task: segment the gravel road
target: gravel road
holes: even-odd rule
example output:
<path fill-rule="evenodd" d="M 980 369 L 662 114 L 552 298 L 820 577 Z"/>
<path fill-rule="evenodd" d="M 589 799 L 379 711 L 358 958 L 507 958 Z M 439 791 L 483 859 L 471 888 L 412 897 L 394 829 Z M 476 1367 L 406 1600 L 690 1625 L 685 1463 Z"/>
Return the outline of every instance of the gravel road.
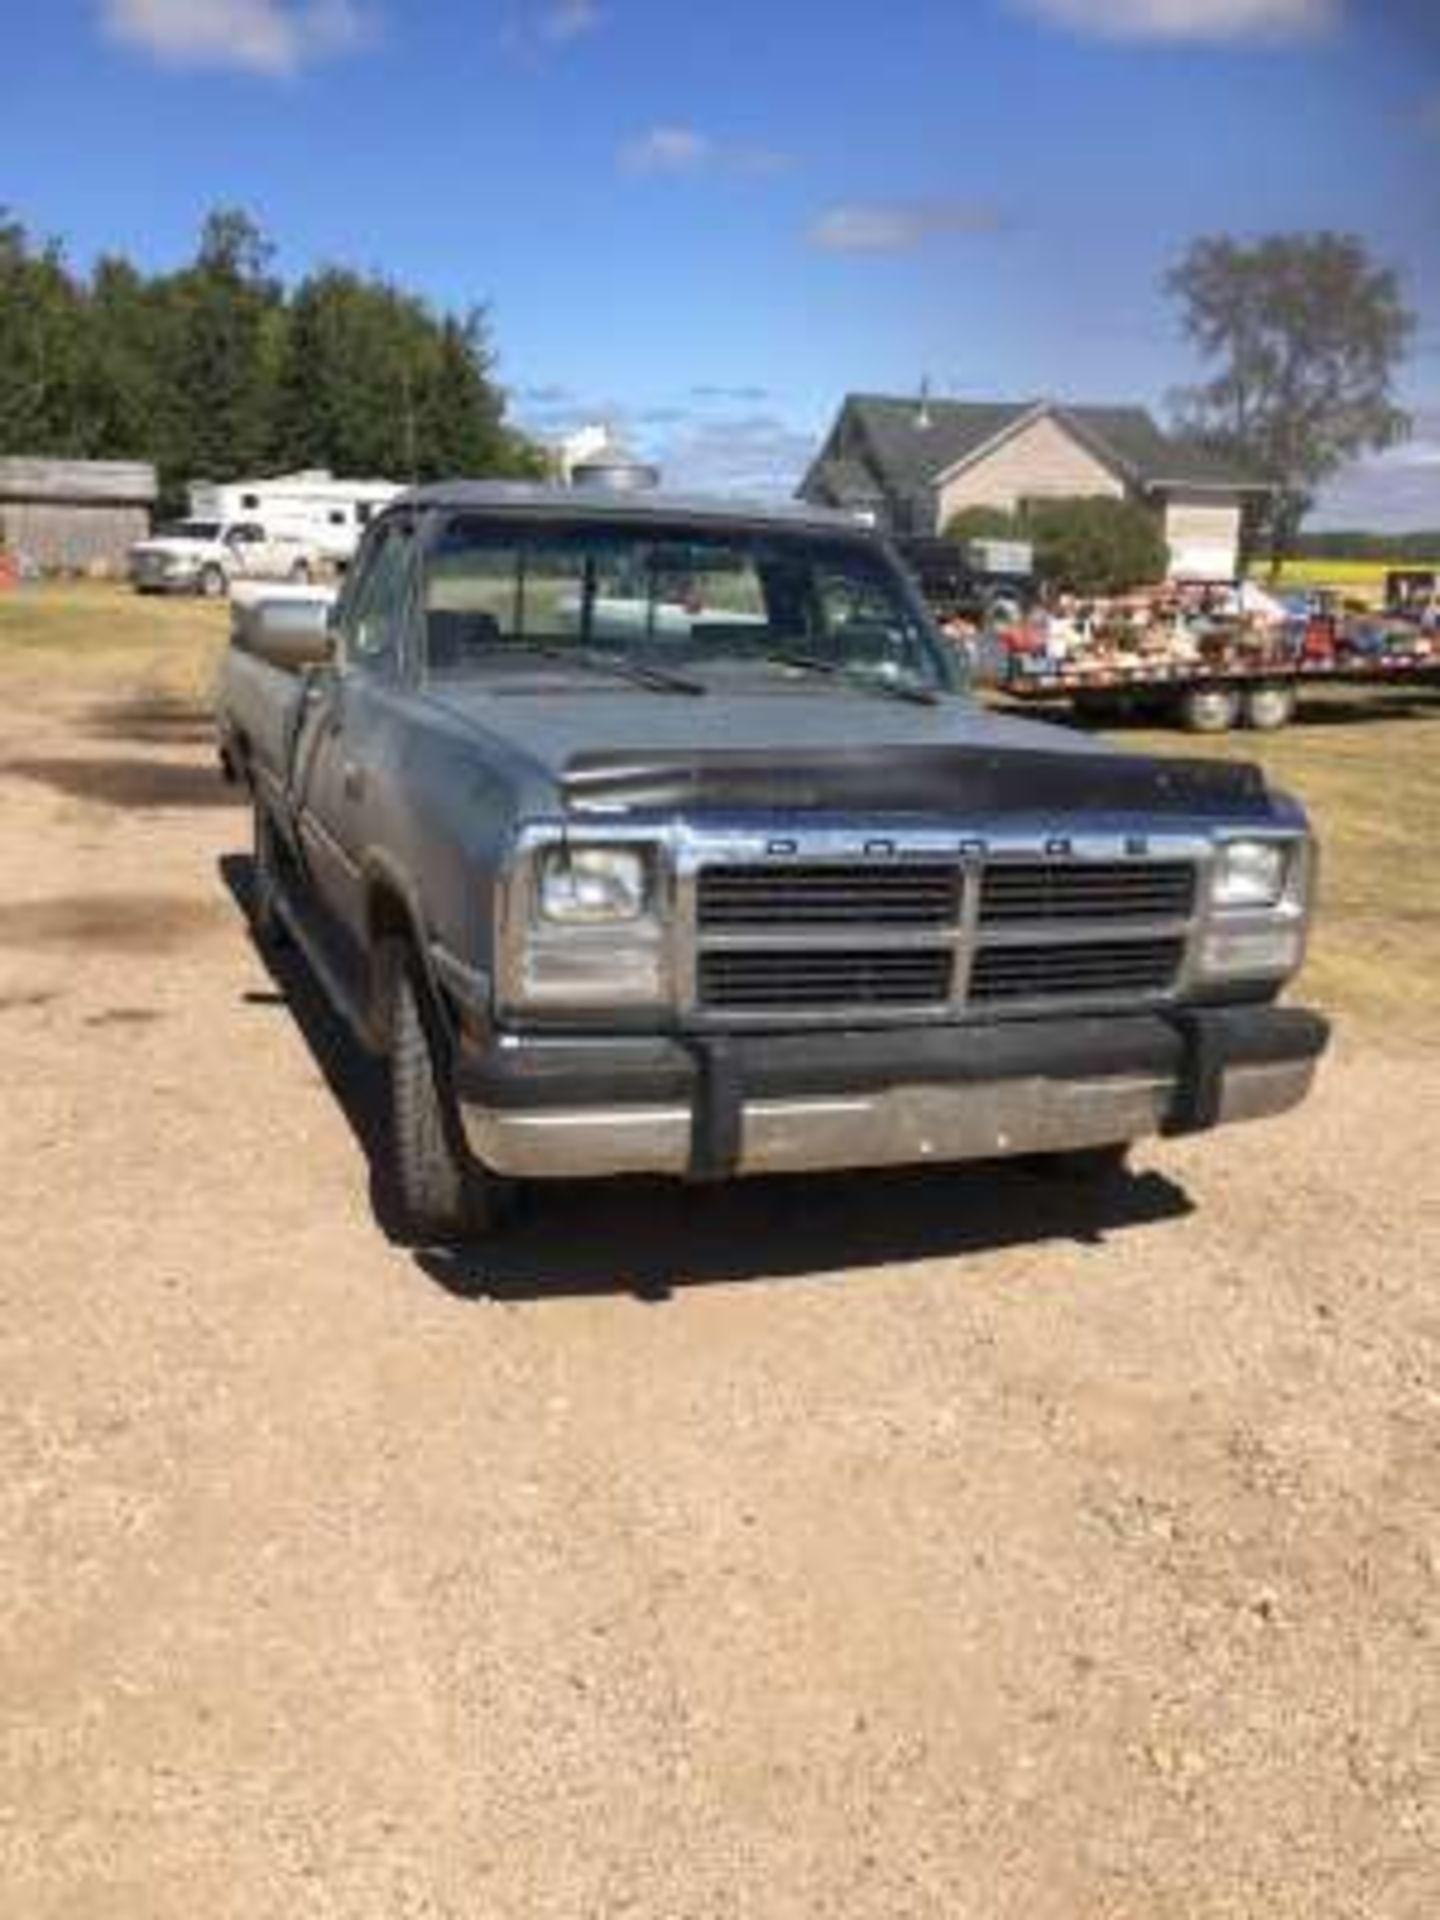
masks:
<path fill-rule="evenodd" d="M 376 1226 L 365 1148 L 376 1089 L 299 973 L 271 976 L 241 916 L 247 821 L 212 778 L 203 719 L 170 701 L 25 693 L 0 718 L 0 1142 L 5 1218 L 0 1253 L 0 1912 L 17 1920 L 703 1920 L 1176 1920 L 1431 1920 L 1440 1907 L 1440 1301 L 1440 1055 L 1413 1037 L 1341 1041 L 1313 1104 L 1280 1123 L 1143 1152 L 1136 1178 L 1103 1202 L 997 1169 L 691 1192 L 646 1185 L 549 1193 L 486 1262 L 411 1257 Z"/>

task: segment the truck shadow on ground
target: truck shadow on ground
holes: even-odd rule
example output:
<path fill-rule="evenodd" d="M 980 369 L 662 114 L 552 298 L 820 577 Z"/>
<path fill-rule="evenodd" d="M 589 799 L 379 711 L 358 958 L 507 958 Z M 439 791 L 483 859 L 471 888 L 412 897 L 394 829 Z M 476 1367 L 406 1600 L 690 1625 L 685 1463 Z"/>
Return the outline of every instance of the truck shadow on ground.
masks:
<path fill-rule="evenodd" d="M 214 711 L 207 702 L 165 693 L 141 693 L 125 699 L 98 703 L 90 711 L 87 730 L 94 737 L 146 746 L 215 748 L 216 734 Z"/>
<path fill-rule="evenodd" d="M 42 785 L 65 798 L 98 803 L 124 811 L 235 808 L 243 798 L 238 789 L 224 785 L 213 765 L 200 762 L 165 762 L 149 758 L 119 756 L 106 758 L 19 758 L 0 763 L 0 777 L 16 778 Z"/>
<path fill-rule="evenodd" d="M 1195 1210 L 1185 1191 L 1161 1172 L 1129 1174 L 1099 1186 L 1066 1183 L 1006 1162 L 866 1174 L 754 1179 L 710 1188 L 643 1179 L 537 1185 L 524 1195 L 495 1237 L 472 1249 L 410 1248 L 419 1269 L 456 1299 L 517 1302 L 622 1292 L 652 1303 L 692 1286 L 847 1273 L 1049 1243 L 1100 1244 L 1115 1233 L 1180 1220 Z M 384 1071 L 351 1038 L 297 952 L 256 944 L 273 986 L 246 994 L 249 1004 L 285 1010 L 294 1019 L 364 1155 L 370 1171 L 370 1201 L 378 1226 L 394 1243 L 404 1244 L 382 1172 L 385 1113 Z M 252 866 L 248 857 L 226 856 L 220 863 L 222 878 L 240 909 L 248 914 Z"/>

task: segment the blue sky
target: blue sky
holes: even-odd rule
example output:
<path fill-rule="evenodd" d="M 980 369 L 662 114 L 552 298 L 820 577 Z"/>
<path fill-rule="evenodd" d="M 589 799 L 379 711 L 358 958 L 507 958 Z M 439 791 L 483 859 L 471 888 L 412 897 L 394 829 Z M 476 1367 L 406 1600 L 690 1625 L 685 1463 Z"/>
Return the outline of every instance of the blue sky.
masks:
<path fill-rule="evenodd" d="M 0 110 L 0 197 L 35 230 L 62 237 L 79 263 L 112 246 L 159 267 L 185 258 L 204 209 L 219 202 L 249 206 L 274 238 L 286 274 L 334 260 L 379 269 L 453 305 L 487 302 L 516 415 L 545 433 L 601 416 L 663 459 L 672 480 L 754 488 L 791 484 L 846 389 L 933 390 L 967 397 L 1162 402 L 1195 371 L 1156 281 L 1193 235 L 1329 225 L 1359 232 L 1403 270 L 1422 328 L 1404 388 L 1419 429 L 1409 448 L 1343 478 L 1327 503 L 1328 517 L 1393 524 L 1440 523 L 1440 9 L 1434 0 L 892 0 L 730 0 L 711 8 L 669 0 L 51 0 L 7 9 L 6 83 Z"/>

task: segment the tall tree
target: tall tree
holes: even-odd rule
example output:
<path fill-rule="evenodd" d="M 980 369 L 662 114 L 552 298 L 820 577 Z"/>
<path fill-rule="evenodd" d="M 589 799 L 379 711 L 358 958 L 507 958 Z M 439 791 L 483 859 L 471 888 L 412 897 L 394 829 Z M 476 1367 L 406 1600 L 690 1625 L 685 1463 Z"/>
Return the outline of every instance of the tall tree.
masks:
<path fill-rule="evenodd" d="M 69 271 L 58 243 L 39 244 L 0 208 L 0 453 L 78 455 L 86 453 L 86 414 L 83 402 L 86 319 L 83 292 Z"/>
<path fill-rule="evenodd" d="M 268 272 L 272 250 L 257 225 L 243 212 L 221 209 L 207 217 L 195 263 L 164 283 L 174 347 L 173 382 L 177 416 L 177 451 L 191 476 L 223 481 L 251 473 L 263 464 L 271 435 L 275 371 L 283 322 L 282 290 Z"/>
<path fill-rule="evenodd" d="M 428 317 L 421 301 L 381 280 L 331 268 L 306 278 L 294 292 L 278 382 L 274 451 L 281 465 L 324 466 L 355 475 L 388 474 L 409 479 L 414 469 L 413 393 L 432 350 Z"/>
<path fill-rule="evenodd" d="M 425 479 L 449 473 L 498 474 L 536 470 L 526 443 L 503 423 L 503 396 L 494 382 L 482 315 L 438 318 L 425 302 L 381 280 L 331 268 L 303 280 L 292 297 L 278 387 L 274 452 L 281 465 L 324 465 L 342 472 Z"/>
<path fill-rule="evenodd" d="M 1179 426 L 1210 446 L 1247 463 L 1277 489 L 1254 534 L 1266 540 L 1273 564 L 1284 558 L 1320 484 L 1350 459 L 1404 438 L 1410 422 L 1394 400 L 1394 382 L 1414 327 L 1396 273 L 1372 261 L 1361 239 L 1322 232 L 1273 235 L 1249 244 L 1222 236 L 1198 239 L 1166 277 L 1165 289 L 1181 303 L 1183 331 L 1215 372 L 1209 380 L 1175 396 Z"/>
<path fill-rule="evenodd" d="M 413 397 L 416 413 L 416 466 L 423 479 L 450 475 L 536 477 L 545 470 L 537 452 L 504 424 L 504 395 L 496 384 L 484 311 L 474 308 L 464 319 L 446 315 L 432 335 L 432 351 L 420 391 Z"/>
<path fill-rule="evenodd" d="M 88 451 L 95 458 L 132 459 L 142 455 L 163 467 L 173 466 L 179 454 L 176 394 L 165 371 L 173 344 L 170 310 L 162 285 L 146 279 L 126 258 L 106 255 L 97 262 L 89 286 L 83 385 Z"/>

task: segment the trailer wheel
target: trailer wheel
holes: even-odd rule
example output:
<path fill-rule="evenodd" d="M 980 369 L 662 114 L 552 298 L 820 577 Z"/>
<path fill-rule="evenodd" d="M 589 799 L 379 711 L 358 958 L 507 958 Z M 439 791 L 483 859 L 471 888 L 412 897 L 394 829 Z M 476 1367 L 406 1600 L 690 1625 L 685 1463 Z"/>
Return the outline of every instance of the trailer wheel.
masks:
<path fill-rule="evenodd" d="M 1238 691 L 1230 687 L 1197 686 L 1186 689 L 1180 697 L 1179 712 L 1182 724 L 1186 730 L 1194 733 L 1217 734 L 1228 731 L 1237 724 L 1241 714 L 1241 699 Z"/>
<path fill-rule="evenodd" d="M 1283 728 L 1293 720 L 1296 706 L 1296 691 L 1292 684 L 1254 686 L 1246 692 L 1244 703 L 1244 715 L 1246 727 L 1259 731 L 1271 731 Z"/>

